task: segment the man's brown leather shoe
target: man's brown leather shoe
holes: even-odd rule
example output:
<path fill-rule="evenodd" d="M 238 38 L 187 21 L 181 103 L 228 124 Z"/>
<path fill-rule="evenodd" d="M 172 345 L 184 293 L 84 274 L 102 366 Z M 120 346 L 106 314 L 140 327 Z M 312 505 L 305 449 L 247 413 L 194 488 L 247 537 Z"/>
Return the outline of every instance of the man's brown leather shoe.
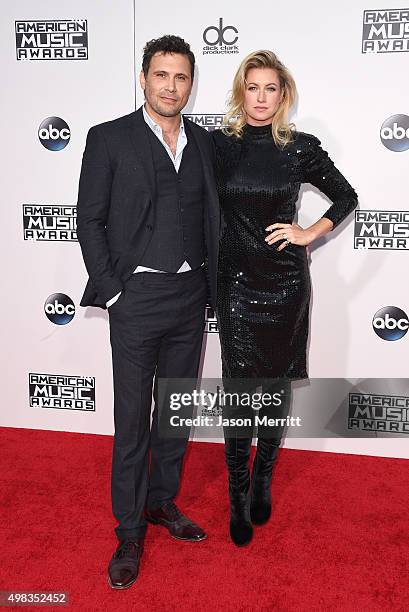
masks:
<path fill-rule="evenodd" d="M 146 511 L 146 520 L 154 524 L 160 524 L 167 528 L 172 537 L 182 540 L 189 541 L 199 541 L 204 540 L 207 536 L 203 530 L 181 512 L 174 502 L 171 501 L 166 503 L 157 510 Z"/>
<path fill-rule="evenodd" d="M 143 539 L 126 539 L 120 541 L 118 546 L 109 564 L 108 573 L 108 580 L 111 587 L 115 589 L 125 589 L 129 587 L 136 581 L 138 574 L 140 561 L 143 551 Z"/>

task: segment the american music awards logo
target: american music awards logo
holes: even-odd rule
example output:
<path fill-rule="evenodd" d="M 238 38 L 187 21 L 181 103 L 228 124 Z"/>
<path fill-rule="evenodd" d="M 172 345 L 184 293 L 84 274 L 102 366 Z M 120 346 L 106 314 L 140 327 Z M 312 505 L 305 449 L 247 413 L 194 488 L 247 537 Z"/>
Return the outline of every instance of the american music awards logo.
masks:
<path fill-rule="evenodd" d="M 362 47 L 362 53 L 367 54 L 409 52 L 409 8 L 403 9 L 379 9 L 365 10 L 363 16 Z"/>
<path fill-rule="evenodd" d="M 29 403 L 30 407 L 78 410 L 90 412 L 95 412 L 95 378 L 88 376 L 73 376 L 39 373 L 29 373 Z"/>
<path fill-rule="evenodd" d="M 409 434 L 409 397 L 366 393 L 349 393 L 348 418 L 348 429 L 358 430 L 368 432 L 383 432 L 392 433 Z"/>
<path fill-rule="evenodd" d="M 77 235 L 76 231 L 77 223 L 77 207 L 72 205 L 47 205 L 23 204 L 23 224 L 24 240 L 43 241 L 63 241 L 72 242 L 77 241 Z"/>
<path fill-rule="evenodd" d="M 354 249 L 361 249 L 400 250 L 409 250 L 409 211 L 400 210 L 396 211 L 374 210 L 360 210 L 355 212 L 354 237 Z"/>
<path fill-rule="evenodd" d="M 64 20 L 27 20 L 15 21 L 16 58 L 18 61 L 23 60 L 88 60 L 88 31 L 86 19 L 73 20 L 62 19 Z"/>
<path fill-rule="evenodd" d="M 204 332 L 207 333 L 218 333 L 218 327 L 216 315 L 214 310 L 211 306 L 207 304 L 206 306 L 205 315 L 205 327 Z"/>
<path fill-rule="evenodd" d="M 187 114 L 183 117 L 188 119 L 194 123 L 204 128 L 208 131 L 213 131 L 220 128 L 222 126 L 224 118 L 224 114 Z"/>

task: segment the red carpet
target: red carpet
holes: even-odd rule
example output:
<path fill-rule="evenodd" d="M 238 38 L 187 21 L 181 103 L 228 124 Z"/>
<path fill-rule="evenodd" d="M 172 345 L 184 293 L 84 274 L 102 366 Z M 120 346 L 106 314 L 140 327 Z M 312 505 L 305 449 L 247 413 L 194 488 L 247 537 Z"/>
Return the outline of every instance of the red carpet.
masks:
<path fill-rule="evenodd" d="M 0 590 L 69 592 L 70 606 L 50 609 L 133 611 L 218 610 L 237 612 L 251 610 L 313 611 L 408 610 L 409 531 L 407 518 L 409 479 L 409 464 L 406 460 L 287 450 L 282 450 L 275 473 L 273 518 L 267 526 L 257 528 L 251 545 L 239 550 L 228 540 L 228 506 L 226 492 L 226 478 L 222 444 L 191 443 L 185 466 L 183 486 L 178 501 L 182 509 L 206 529 L 210 537 L 201 543 L 185 543 L 172 540 L 164 528 L 150 526 L 138 582 L 126 591 L 112 591 L 107 584 L 106 566 L 116 544 L 110 507 L 109 479 L 112 438 L 103 436 L 4 428 L 0 432 L 2 460 L 1 481 L 2 502 Z M 39 610 L 31 606 L 19 610 Z"/>

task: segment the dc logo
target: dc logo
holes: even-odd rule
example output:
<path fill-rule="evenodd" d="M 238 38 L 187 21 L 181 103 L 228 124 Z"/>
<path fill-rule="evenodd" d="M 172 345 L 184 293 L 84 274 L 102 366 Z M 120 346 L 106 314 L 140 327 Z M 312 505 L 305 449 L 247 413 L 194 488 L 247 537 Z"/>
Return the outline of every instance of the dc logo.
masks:
<path fill-rule="evenodd" d="M 382 308 L 375 313 L 372 323 L 375 333 L 384 340 L 391 341 L 399 340 L 407 333 L 409 326 L 409 322 L 408 317 L 402 309 L 392 306 L 389 306 Z"/>
<path fill-rule="evenodd" d="M 68 124 L 62 119 L 58 117 L 48 117 L 39 125 L 38 134 L 39 138 L 42 145 L 49 150 L 54 151 L 58 151 L 64 149 L 70 141 L 70 130 Z"/>
<path fill-rule="evenodd" d="M 44 305 L 44 310 L 47 317 L 51 322 L 57 325 L 66 325 L 72 320 L 75 314 L 75 307 L 74 303 L 68 295 L 60 293 L 55 293 L 48 297 Z"/>
<path fill-rule="evenodd" d="M 238 34 L 238 30 L 233 26 L 227 26 L 223 27 L 223 18 L 219 18 L 219 27 L 214 26 L 210 26 L 206 28 L 203 34 L 203 39 L 206 44 L 210 46 L 219 45 L 233 45 L 238 41 L 238 36 L 234 37 L 230 40 L 225 38 L 225 33 L 230 30 L 237 34 Z M 209 38 L 209 32 L 213 32 L 212 33 Z"/>
<path fill-rule="evenodd" d="M 380 131 L 380 137 L 384 146 L 390 150 L 397 152 L 401 152 L 409 149 L 409 116 L 401 114 L 390 116 L 383 124 Z"/>

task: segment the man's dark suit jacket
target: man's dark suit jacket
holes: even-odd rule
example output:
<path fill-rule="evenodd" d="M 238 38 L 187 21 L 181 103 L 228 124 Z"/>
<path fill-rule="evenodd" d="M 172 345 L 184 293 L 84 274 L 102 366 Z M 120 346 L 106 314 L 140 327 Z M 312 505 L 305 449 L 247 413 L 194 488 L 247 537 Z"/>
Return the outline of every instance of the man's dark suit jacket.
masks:
<path fill-rule="evenodd" d="M 106 308 L 106 302 L 122 290 L 127 279 L 131 276 L 151 238 L 155 223 L 156 180 L 147 126 L 141 108 L 128 115 L 93 127 L 89 130 L 82 163 L 77 210 L 77 234 L 89 278 L 80 305 Z M 204 225 L 206 252 L 206 269 L 209 297 L 212 307 L 216 308 L 216 281 L 219 235 L 220 217 L 219 207 L 213 172 L 213 145 L 207 131 L 185 118 L 188 139 L 194 137 L 202 158 L 205 185 L 204 206 Z"/>

